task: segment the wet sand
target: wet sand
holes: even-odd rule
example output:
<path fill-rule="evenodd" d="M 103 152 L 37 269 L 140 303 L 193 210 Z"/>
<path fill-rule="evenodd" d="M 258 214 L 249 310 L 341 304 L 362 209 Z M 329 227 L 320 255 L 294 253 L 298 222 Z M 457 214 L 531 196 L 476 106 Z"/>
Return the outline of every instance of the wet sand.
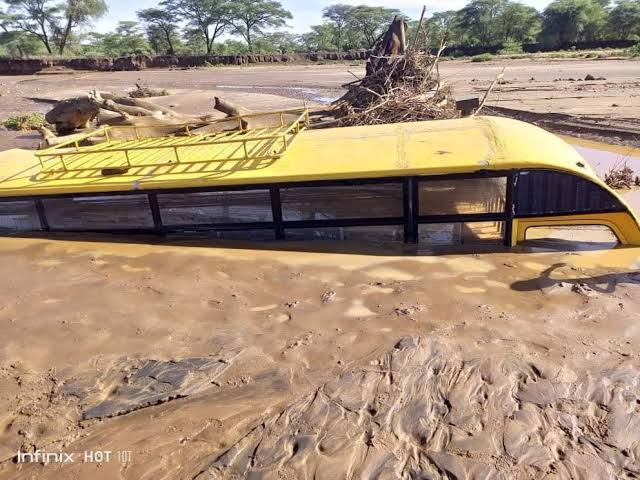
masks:
<path fill-rule="evenodd" d="M 630 478 L 640 473 L 639 357 L 640 248 L 585 252 L 498 252 L 466 255 L 399 256 L 403 251 L 351 245 L 351 255 L 336 253 L 345 245 L 325 244 L 325 253 L 300 251 L 304 244 L 284 244 L 270 250 L 246 244 L 191 241 L 137 244 L 106 238 L 83 241 L 0 238 L 0 263 L 5 271 L 0 290 L 1 478 L 134 478 L 396 478 L 423 473 L 435 478 Z M 15 464 L 16 451 L 38 449 L 79 454 L 74 464 Z M 129 462 L 82 463 L 82 451 L 132 451 Z"/>

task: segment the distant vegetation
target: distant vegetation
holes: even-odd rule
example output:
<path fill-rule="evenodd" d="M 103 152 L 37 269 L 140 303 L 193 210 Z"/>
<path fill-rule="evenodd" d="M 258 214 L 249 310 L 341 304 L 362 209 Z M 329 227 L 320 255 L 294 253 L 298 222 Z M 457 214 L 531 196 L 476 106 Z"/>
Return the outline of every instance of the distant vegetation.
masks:
<path fill-rule="evenodd" d="M 21 131 L 35 130 L 44 125 L 45 121 L 44 114 L 33 112 L 22 115 L 18 115 L 10 117 L 4 121 L 4 125 L 8 130 Z"/>
<path fill-rule="evenodd" d="M 471 61 L 474 62 L 484 62 L 493 60 L 496 57 L 492 54 L 488 53 L 483 53 L 485 54 L 474 55 L 476 56 L 471 57 Z"/>
<path fill-rule="evenodd" d="M 113 32 L 91 32 L 91 25 L 108 11 L 105 0 L 0 0 L 0 55 L 20 57 L 42 55 L 87 56 L 119 56 L 144 53 L 157 54 L 200 54 L 289 53 L 303 51 L 339 51 L 371 48 L 393 16 L 402 12 L 392 8 L 335 4 L 323 9 L 323 23 L 312 26 L 308 32 L 296 36 L 283 30 L 293 16 L 276 0 L 162 0 L 156 7 L 137 11 L 137 19 L 122 20 Z M 433 13 L 426 21 L 426 34 L 420 39 L 423 45 L 433 48 L 438 46 L 443 36 L 447 37 L 447 44 L 465 47 L 496 47 L 495 54 L 521 54 L 523 44 L 537 42 L 551 48 L 578 42 L 590 42 L 604 40 L 640 40 L 640 0 L 554 0 L 542 12 L 518 2 L 507 0 L 472 0 L 463 9 Z M 418 19 L 410 19 L 410 38 L 416 30 Z M 637 54 L 640 47 L 634 47 L 631 52 Z"/>

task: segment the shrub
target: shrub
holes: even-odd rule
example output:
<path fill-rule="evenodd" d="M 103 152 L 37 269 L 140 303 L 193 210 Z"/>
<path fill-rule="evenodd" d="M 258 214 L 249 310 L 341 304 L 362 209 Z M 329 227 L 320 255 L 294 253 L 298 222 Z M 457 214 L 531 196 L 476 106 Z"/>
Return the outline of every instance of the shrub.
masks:
<path fill-rule="evenodd" d="M 640 42 L 634 46 L 629 49 L 629 53 L 634 57 L 640 57 Z"/>
<path fill-rule="evenodd" d="M 493 60 L 495 57 L 493 54 L 489 53 L 485 53 L 477 55 L 471 57 L 471 62 L 485 62 Z"/>
<path fill-rule="evenodd" d="M 502 49 L 498 53 L 501 55 L 519 54 L 523 53 L 522 44 L 518 42 L 514 41 L 507 41 L 502 45 Z"/>
<path fill-rule="evenodd" d="M 10 117 L 4 121 L 4 126 L 9 130 L 22 131 L 35 130 L 44 125 L 45 121 L 44 115 L 38 112 L 31 112 L 24 115 L 17 115 Z"/>

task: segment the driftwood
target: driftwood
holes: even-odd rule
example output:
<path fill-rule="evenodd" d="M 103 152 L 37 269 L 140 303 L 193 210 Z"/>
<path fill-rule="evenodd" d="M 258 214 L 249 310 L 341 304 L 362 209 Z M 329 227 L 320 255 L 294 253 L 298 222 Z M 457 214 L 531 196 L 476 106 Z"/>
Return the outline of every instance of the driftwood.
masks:
<path fill-rule="evenodd" d="M 170 95 L 168 91 L 164 89 L 153 89 L 145 85 L 139 84 L 141 83 L 136 83 L 136 89 L 129 93 L 129 97 L 134 98 L 138 98 L 157 97 Z"/>
<path fill-rule="evenodd" d="M 138 127 L 138 131 L 125 129 L 114 129 L 110 137 L 117 140 L 125 140 L 138 137 L 155 137 L 185 134 L 188 126 L 191 133 L 210 133 L 222 131 L 235 130 L 239 128 L 238 121 L 209 123 L 217 117 L 210 115 L 201 116 L 182 114 L 148 100 L 119 96 L 109 92 L 91 91 L 88 96 L 68 99 L 57 103 L 46 117 L 48 123 L 55 125 L 58 135 L 46 127 L 41 130 L 43 137 L 42 147 L 53 146 L 71 140 L 82 138 L 92 128 L 91 123 L 96 120 L 96 126 L 131 126 Z M 214 109 L 230 117 L 246 115 L 252 112 L 248 109 L 216 97 Z M 252 127 L 244 118 L 241 122 L 243 129 Z M 274 125 L 279 118 L 275 118 L 268 121 Z"/>
<path fill-rule="evenodd" d="M 79 133 L 63 136 L 58 136 L 45 126 L 37 128 L 43 138 L 39 148 L 45 148 L 59 145 L 63 143 L 77 141 L 83 141 L 83 143 L 93 143 L 104 140 L 104 135 L 99 134 L 99 129 L 92 129 Z M 96 138 L 87 140 L 86 135 L 96 131 Z"/>
<path fill-rule="evenodd" d="M 96 118 L 99 113 L 99 107 L 92 103 L 88 97 L 76 97 L 57 102 L 55 106 L 45 116 L 46 121 L 50 124 L 55 126 L 56 131 L 60 134 L 70 133 L 77 129 L 84 129 L 89 128 L 91 122 Z"/>

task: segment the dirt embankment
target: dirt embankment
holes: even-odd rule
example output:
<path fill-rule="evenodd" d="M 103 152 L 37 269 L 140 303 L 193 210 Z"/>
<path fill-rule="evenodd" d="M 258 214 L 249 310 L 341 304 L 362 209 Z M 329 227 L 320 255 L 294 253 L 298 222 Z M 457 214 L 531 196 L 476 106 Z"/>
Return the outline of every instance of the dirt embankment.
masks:
<path fill-rule="evenodd" d="M 152 68 L 186 68 L 219 65 L 237 65 L 283 63 L 303 63 L 325 61 L 358 61 L 367 59 L 367 51 L 351 51 L 349 52 L 323 52 L 292 54 L 258 54 L 236 55 L 167 55 L 159 56 L 141 55 L 113 58 L 108 57 L 94 58 L 64 58 L 14 59 L 0 58 L 0 75 L 32 75 L 47 69 L 66 68 L 73 70 L 92 71 L 137 71 Z"/>

